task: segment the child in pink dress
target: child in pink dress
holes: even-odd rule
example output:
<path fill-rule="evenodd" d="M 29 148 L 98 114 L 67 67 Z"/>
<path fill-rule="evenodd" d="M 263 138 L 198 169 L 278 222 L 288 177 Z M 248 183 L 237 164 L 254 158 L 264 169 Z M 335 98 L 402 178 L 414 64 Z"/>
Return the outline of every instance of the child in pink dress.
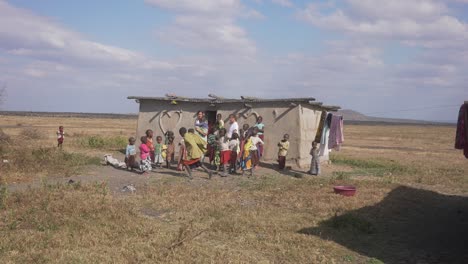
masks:
<path fill-rule="evenodd" d="M 144 136 L 142 137 L 141 138 L 141 143 L 139 148 L 140 152 L 140 156 L 141 160 L 140 169 L 145 174 L 152 170 L 151 160 L 150 153 L 150 149 L 147 144 L 148 142 L 147 138 L 148 137 Z"/>

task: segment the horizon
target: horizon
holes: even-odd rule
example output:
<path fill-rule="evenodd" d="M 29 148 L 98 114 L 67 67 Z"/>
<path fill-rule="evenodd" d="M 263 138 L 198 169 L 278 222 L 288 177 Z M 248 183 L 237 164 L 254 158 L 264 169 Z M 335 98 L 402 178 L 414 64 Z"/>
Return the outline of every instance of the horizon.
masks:
<path fill-rule="evenodd" d="M 70 2 L 55 0 L 32 1 L 22 0 L 0 0 L 0 88 L 7 88 L 0 110 L 35 112 L 132 113 L 138 113 L 138 103 L 125 97 L 134 94 L 145 96 L 160 96 L 169 93 L 190 97 L 204 97 L 211 92 L 219 96 L 237 98 L 241 95 L 273 98 L 296 97 L 313 97 L 327 105 L 337 105 L 370 116 L 444 122 L 456 122 L 459 107 L 468 97 L 468 76 L 468 0 L 373 1 L 369 0 L 298 1 L 284 0 L 145 0 L 108 3 L 88 1 Z"/>

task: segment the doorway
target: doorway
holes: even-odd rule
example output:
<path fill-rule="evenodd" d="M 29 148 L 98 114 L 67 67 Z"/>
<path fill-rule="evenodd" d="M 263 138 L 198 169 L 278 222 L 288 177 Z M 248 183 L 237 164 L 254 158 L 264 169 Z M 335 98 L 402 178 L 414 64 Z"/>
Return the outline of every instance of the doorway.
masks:
<path fill-rule="evenodd" d="M 208 122 L 208 126 L 210 131 L 208 132 L 211 133 L 212 133 L 211 129 L 215 126 L 217 114 L 217 111 L 205 111 L 205 117 Z"/>

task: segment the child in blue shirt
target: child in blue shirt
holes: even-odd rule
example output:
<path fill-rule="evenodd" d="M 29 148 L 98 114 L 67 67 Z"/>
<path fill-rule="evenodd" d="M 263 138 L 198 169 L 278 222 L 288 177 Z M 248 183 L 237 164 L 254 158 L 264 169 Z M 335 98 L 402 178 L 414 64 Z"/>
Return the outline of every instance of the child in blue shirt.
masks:
<path fill-rule="evenodd" d="M 128 140 L 129 143 L 126 148 L 125 160 L 125 164 L 126 164 L 128 170 L 132 170 L 134 168 L 139 168 L 139 166 L 137 162 L 136 161 L 136 152 L 135 141 L 136 141 L 134 137 L 130 137 Z"/>

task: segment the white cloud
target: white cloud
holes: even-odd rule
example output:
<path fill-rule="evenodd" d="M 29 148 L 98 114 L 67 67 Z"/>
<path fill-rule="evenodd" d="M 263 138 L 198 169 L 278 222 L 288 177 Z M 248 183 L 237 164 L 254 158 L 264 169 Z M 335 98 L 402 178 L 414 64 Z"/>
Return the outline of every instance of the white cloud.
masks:
<path fill-rule="evenodd" d="M 238 54 L 248 56 L 255 54 L 256 50 L 256 45 L 248 36 L 246 31 L 236 23 L 236 17 L 253 18 L 264 18 L 258 11 L 246 8 L 239 0 L 198 0 L 194 1 L 190 0 L 175 1 L 165 0 L 146 0 L 147 3 L 176 12 L 176 17 L 172 25 L 166 28 L 158 30 L 157 33 L 161 40 L 170 42 L 182 47 L 203 51 L 214 52 L 218 51 Z"/>
<path fill-rule="evenodd" d="M 457 45 L 464 45 L 468 39 L 468 25 L 450 14 L 449 8 L 441 2 L 428 0 L 418 0 L 410 1 L 402 0 L 384 1 L 362 0 L 347 0 L 345 6 L 341 8 L 335 8 L 331 10 L 325 10 L 320 6 L 316 4 L 311 4 L 299 13 L 299 17 L 309 22 L 318 27 L 337 31 L 360 37 L 384 40 L 399 40 L 403 43 L 428 47 L 445 47 Z"/>
<path fill-rule="evenodd" d="M 156 68 L 161 67 L 167 69 L 167 63 L 151 60 L 147 58 L 142 54 L 133 51 L 88 40 L 80 34 L 65 28 L 52 20 L 36 15 L 26 10 L 14 7 L 4 1 L 0 1 L 0 50 L 4 50 L 9 54 L 29 57 L 46 60 L 62 60 L 66 59 L 69 63 L 94 65 L 99 64 L 114 64 L 131 65 L 137 67 L 141 65 L 149 65 Z"/>

